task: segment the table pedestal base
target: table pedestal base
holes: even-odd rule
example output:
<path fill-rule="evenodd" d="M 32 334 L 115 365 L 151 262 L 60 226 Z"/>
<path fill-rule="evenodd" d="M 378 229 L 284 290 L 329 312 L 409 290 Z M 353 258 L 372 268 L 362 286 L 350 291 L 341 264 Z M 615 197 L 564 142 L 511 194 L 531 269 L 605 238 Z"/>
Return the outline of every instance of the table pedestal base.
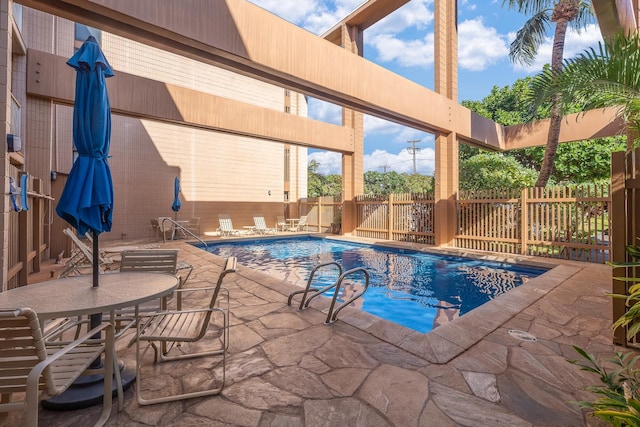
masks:
<path fill-rule="evenodd" d="M 91 375 L 93 376 L 80 377 L 70 388 L 60 395 L 41 401 L 42 407 L 48 410 L 59 411 L 65 411 L 81 409 L 97 405 L 102 403 L 104 385 L 103 384 L 103 375 Z M 135 381 L 135 369 L 126 368 L 122 364 L 121 374 L 123 389 L 125 392 Z M 113 386 L 112 391 L 114 399 L 114 404 L 117 404 L 117 386 L 114 378 L 112 382 Z"/>

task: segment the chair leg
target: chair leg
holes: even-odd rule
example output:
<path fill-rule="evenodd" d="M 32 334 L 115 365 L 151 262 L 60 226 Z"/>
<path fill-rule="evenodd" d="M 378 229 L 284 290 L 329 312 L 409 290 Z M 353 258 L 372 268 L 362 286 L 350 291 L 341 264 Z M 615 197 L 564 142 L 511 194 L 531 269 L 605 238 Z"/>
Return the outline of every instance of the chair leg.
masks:
<path fill-rule="evenodd" d="M 115 345 L 113 324 L 110 328 L 105 329 L 106 334 L 105 349 L 104 353 L 105 355 L 103 380 L 104 384 L 103 395 L 103 407 L 101 416 L 95 426 L 101 426 L 105 425 L 111 415 L 112 401 L 112 384 L 114 373 L 114 366 L 116 362 L 115 353 Z M 118 388 L 118 401 L 121 397 L 121 388 Z M 118 371 L 117 376 L 119 379 L 119 369 L 115 369 Z M 117 383 L 121 382 L 116 379 Z"/>
<path fill-rule="evenodd" d="M 117 356 L 114 345 L 114 358 L 113 356 L 114 373 L 116 384 L 118 403 L 118 411 L 121 412 L 124 407 L 124 403 L 123 388 L 121 375 L 120 371 L 120 367 L 118 361 Z"/>
<path fill-rule="evenodd" d="M 136 340 L 136 398 L 139 405 L 148 405 L 169 402 L 198 397 L 216 395 L 220 393 L 224 387 L 226 376 L 226 357 L 228 330 L 229 326 L 226 313 L 220 308 L 223 313 L 223 322 L 222 349 L 206 352 L 202 352 L 179 356 L 169 359 L 162 358 L 162 352 L 158 352 L 158 349 L 156 342 L 148 341 L 149 345 L 151 345 L 156 353 L 154 356 L 154 364 L 157 354 L 160 353 L 160 360 L 176 360 L 204 356 L 211 356 L 222 355 L 222 376 L 219 386 L 211 389 L 184 393 L 174 395 L 155 398 L 144 398 L 142 395 L 143 379 L 141 367 L 142 359 L 140 351 L 140 338 Z M 138 337 L 140 337 L 141 330 L 138 326 Z"/>

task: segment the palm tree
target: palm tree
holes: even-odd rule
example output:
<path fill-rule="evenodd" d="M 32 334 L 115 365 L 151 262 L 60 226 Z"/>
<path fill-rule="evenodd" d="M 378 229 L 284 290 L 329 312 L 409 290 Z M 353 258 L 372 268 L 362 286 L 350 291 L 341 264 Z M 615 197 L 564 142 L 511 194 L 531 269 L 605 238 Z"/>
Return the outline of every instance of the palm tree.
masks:
<path fill-rule="evenodd" d="M 600 42 L 597 49 L 591 48 L 577 56 L 564 62 L 564 70 L 556 76 L 547 69 L 533 79 L 531 85 L 531 102 L 536 105 L 542 104 L 552 94 L 558 94 L 563 109 L 578 104 L 583 111 L 595 108 L 614 107 L 626 123 L 631 133 L 637 137 L 640 133 L 640 34 L 636 32 L 628 35 L 618 34 L 604 43 Z"/>
<path fill-rule="evenodd" d="M 561 72 L 563 67 L 563 57 L 566 32 L 569 26 L 579 30 L 592 21 L 593 17 L 589 2 L 580 0 L 503 0 L 503 5 L 507 5 L 508 9 L 514 9 L 521 13 L 532 15 L 518 32 L 510 47 L 510 57 L 512 61 L 528 65 L 532 64 L 548 30 L 550 29 L 551 23 L 555 23 L 555 27 L 551 63 L 551 72 L 557 74 Z M 539 175 L 535 187 L 545 187 L 553 170 L 558 143 L 562 116 L 560 110 L 558 96 L 551 96 L 550 125 L 545 152 Z"/>

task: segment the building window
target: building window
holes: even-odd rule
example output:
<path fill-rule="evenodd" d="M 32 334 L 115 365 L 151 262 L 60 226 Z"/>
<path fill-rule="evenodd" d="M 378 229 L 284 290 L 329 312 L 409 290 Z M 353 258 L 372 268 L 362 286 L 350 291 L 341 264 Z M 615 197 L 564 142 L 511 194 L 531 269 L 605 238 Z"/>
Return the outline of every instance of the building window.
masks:
<path fill-rule="evenodd" d="M 21 108 L 20 104 L 15 97 L 11 93 L 11 106 L 10 110 L 11 116 L 10 129 L 10 133 L 19 137 L 21 133 Z"/>
<path fill-rule="evenodd" d="M 284 181 L 285 183 L 290 181 L 290 152 L 290 148 L 286 147 L 284 151 Z"/>

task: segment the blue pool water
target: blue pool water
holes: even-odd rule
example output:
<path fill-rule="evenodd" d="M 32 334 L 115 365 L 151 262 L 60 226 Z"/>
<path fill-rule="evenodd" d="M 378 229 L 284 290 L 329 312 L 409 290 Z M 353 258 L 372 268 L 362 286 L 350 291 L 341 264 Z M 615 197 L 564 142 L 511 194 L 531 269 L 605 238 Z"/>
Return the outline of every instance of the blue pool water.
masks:
<path fill-rule="evenodd" d="M 423 333 L 466 313 L 529 279 L 544 273 L 546 269 L 459 257 L 445 256 L 311 237 L 286 238 L 228 242 L 208 242 L 208 251 L 223 257 L 236 256 L 240 264 L 262 271 L 274 272 L 304 288 L 312 268 L 322 263 L 336 261 L 342 265 L 345 271 L 357 267 L 365 267 L 370 275 L 370 286 L 365 295 L 354 303 L 367 312 Z M 323 285 L 334 283 L 337 278 L 337 269 L 329 268 L 317 272 L 313 283 Z M 352 276 L 353 280 L 343 282 L 345 292 L 354 291 L 363 279 L 362 273 Z"/>

